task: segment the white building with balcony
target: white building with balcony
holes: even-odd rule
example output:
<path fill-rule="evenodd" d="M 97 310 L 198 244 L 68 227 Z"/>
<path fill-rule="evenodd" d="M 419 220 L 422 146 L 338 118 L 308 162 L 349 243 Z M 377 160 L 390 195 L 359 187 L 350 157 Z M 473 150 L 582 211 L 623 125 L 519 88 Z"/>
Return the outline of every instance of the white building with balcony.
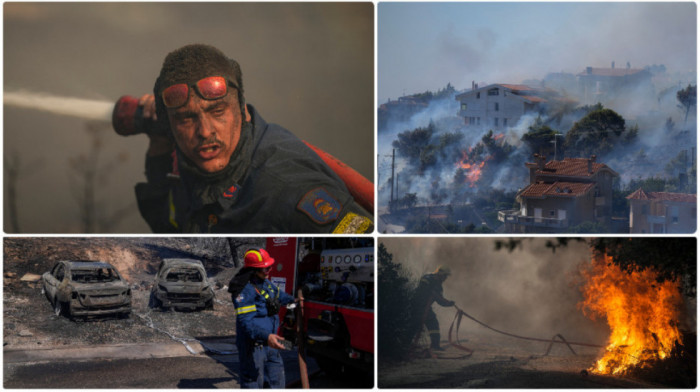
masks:
<path fill-rule="evenodd" d="M 552 100 L 561 99 L 554 90 L 534 88 L 526 85 L 504 84 L 492 84 L 478 89 L 478 85 L 472 85 L 472 90 L 459 94 L 455 98 L 460 104 L 458 115 L 464 119 L 465 126 L 492 129 L 496 130 L 516 126 L 522 116 L 528 113 L 537 113 L 542 111 L 547 103 Z"/>

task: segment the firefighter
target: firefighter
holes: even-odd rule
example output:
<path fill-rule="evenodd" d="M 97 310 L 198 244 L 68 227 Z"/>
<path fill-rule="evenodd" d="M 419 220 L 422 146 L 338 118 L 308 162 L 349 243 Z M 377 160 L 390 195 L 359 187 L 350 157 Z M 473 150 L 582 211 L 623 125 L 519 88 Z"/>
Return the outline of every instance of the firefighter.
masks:
<path fill-rule="evenodd" d="M 148 131 L 149 141 L 145 164 L 147 181 L 136 185 L 136 194 L 139 210 L 153 232 L 168 233 L 331 233 L 371 233 L 373 229 L 372 214 L 357 203 L 341 179 L 304 142 L 282 127 L 266 122 L 257 110 L 244 99 L 242 75 L 239 64 L 218 49 L 208 45 L 194 44 L 177 49 L 166 56 L 152 94 L 144 94 L 139 101 L 145 118 L 157 121 Z"/>
<path fill-rule="evenodd" d="M 442 284 L 451 274 L 450 268 L 443 266 L 439 266 L 433 273 L 427 274 L 422 277 L 415 292 L 413 302 L 413 310 L 412 314 L 417 318 L 414 321 L 414 327 L 416 331 L 414 339 L 418 337 L 422 331 L 424 324 L 430 337 L 430 349 L 436 351 L 444 351 L 440 346 L 440 334 L 439 323 L 436 315 L 431 307 L 434 301 L 444 307 L 450 307 L 455 305 L 455 302 L 444 298 Z"/>
<path fill-rule="evenodd" d="M 278 313 L 281 307 L 294 302 L 294 298 L 278 288 L 268 280 L 270 271 L 275 261 L 266 250 L 256 248 L 246 251 L 244 258 L 244 267 L 234 276 L 229 284 L 236 315 L 236 343 L 238 350 L 240 366 L 240 388 L 262 388 L 266 386 L 273 388 L 285 388 L 284 366 L 279 350 L 284 349 L 284 339 L 276 333 L 280 324 Z"/>

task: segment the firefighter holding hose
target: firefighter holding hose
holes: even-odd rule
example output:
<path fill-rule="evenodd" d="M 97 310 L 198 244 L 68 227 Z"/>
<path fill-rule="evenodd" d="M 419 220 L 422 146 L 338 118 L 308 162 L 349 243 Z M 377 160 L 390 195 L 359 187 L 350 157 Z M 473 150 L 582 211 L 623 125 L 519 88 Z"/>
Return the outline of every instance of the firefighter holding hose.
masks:
<path fill-rule="evenodd" d="M 444 307 L 450 307 L 455 305 L 454 301 L 448 300 L 443 297 L 443 289 L 442 285 L 451 274 L 450 268 L 444 266 L 440 266 L 432 273 L 423 275 L 416 289 L 412 303 L 413 308 L 412 314 L 414 317 L 414 327 L 415 331 L 414 340 L 419 337 L 425 325 L 430 338 L 430 349 L 434 351 L 443 351 L 444 349 L 440 347 L 440 332 L 439 323 L 436 315 L 432 309 L 432 304 L 435 302 Z"/>
<path fill-rule="evenodd" d="M 246 251 L 244 258 L 244 267 L 234 276 L 229 284 L 236 315 L 236 337 L 240 366 L 240 388 L 262 388 L 266 386 L 273 388 L 285 388 L 284 365 L 279 350 L 284 348 L 284 339 L 276 333 L 280 325 L 279 314 L 280 308 L 295 301 L 293 297 L 278 288 L 268 280 L 270 271 L 275 261 L 266 250 L 257 248 Z"/>
<path fill-rule="evenodd" d="M 147 94 L 137 100 L 143 119 L 136 127 L 135 120 L 120 118 L 118 104 L 112 120 L 116 131 L 123 135 L 145 131 L 149 138 L 146 160 L 146 183 L 137 183 L 136 192 L 140 213 L 155 233 L 362 233 L 374 231 L 370 213 L 359 205 L 338 175 L 306 144 L 284 128 L 266 122 L 252 105 L 245 103 L 242 76 L 239 64 L 212 46 L 196 44 L 182 47 L 167 55 L 155 84 L 153 95 Z"/>

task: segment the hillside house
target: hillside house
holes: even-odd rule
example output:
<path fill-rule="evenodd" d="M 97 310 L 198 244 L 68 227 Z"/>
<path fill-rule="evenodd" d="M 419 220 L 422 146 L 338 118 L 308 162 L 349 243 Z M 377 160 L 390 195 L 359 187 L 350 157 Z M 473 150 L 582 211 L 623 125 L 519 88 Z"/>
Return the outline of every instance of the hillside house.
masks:
<path fill-rule="evenodd" d="M 608 104 L 618 99 L 628 99 L 633 98 L 638 101 L 642 98 L 654 97 L 654 90 L 652 82 L 652 75 L 648 70 L 631 68 L 629 62 L 626 68 L 615 68 L 615 63 L 613 62 L 611 68 L 596 68 L 589 66 L 582 72 L 577 75 L 578 81 L 579 95 L 584 104 L 594 104 L 600 102 L 604 104 Z"/>
<path fill-rule="evenodd" d="M 455 98 L 459 103 L 460 107 L 458 115 L 464 119 L 464 125 L 470 127 L 479 127 L 497 130 L 516 126 L 522 116 L 528 113 L 537 113 L 542 112 L 548 102 L 559 98 L 558 93 L 552 90 L 531 87 L 525 85 L 503 84 L 493 84 L 480 88 L 474 84 L 472 90 L 458 94 Z"/>
<path fill-rule="evenodd" d="M 511 233 L 546 233 L 563 232 L 584 222 L 597 222 L 609 225 L 612 217 L 613 178 L 620 176 L 605 164 L 596 162 L 595 154 L 589 158 L 568 158 L 558 161 L 553 160 L 545 163 L 546 158 L 535 153 L 536 163 L 525 163 L 529 171 L 529 184 L 517 194 L 516 199 L 520 204 L 520 210 L 499 211 L 499 220 L 505 223 L 505 231 Z"/>
<path fill-rule="evenodd" d="M 697 203 L 695 194 L 690 194 L 663 192 L 645 192 L 641 188 L 626 197 L 630 204 L 630 216 L 629 221 L 630 233 L 651 234 L 669 233 L 674 234 L 689 234 L 695 232 L 697 223 Z"/>

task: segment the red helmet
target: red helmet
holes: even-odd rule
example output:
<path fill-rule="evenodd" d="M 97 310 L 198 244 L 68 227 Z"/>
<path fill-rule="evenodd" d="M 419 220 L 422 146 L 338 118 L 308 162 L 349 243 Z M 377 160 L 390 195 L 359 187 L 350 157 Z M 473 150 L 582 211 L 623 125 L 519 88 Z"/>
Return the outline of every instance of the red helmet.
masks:
<path fill-rule="evenodd" d="M 265 249 L 250 249 L 245 253 L 244 260 L 244 266 L 254 268 L 265 268 L 270 266 L 274 264 L 275 260 L 270 256 Z"/>

